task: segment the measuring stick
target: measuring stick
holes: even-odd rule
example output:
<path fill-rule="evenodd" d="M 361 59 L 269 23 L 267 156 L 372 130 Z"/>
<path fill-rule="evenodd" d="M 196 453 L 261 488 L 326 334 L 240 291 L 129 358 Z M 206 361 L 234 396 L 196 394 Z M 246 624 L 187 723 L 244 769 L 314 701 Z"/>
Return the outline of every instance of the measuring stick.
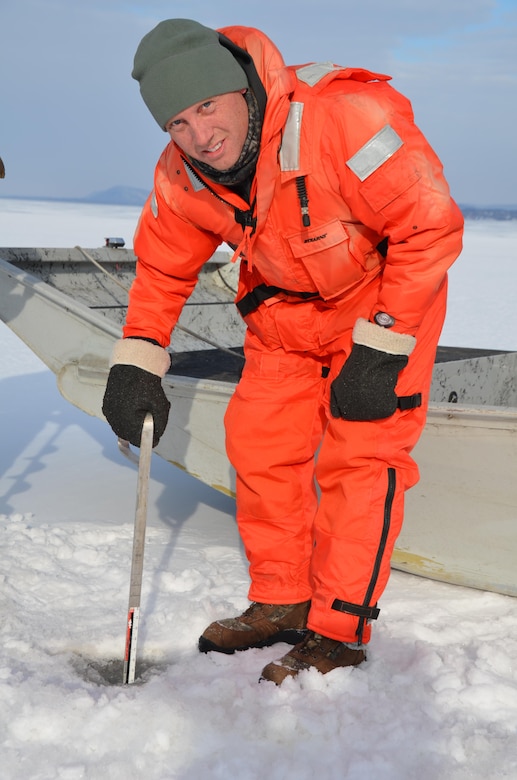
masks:
<path fill-rule="evenodd" d="M 147 412 L 143 425 L 138 466 L 138 476 L 136 506 L 129 597 L 126 631 L 126 640 L 123 673 L 123 684 L 132 684 L 135 679 L 136 656 L 139 622 L 146 525 L 149 481 L 153 438 L 153 419 L 151 414 Z"/>

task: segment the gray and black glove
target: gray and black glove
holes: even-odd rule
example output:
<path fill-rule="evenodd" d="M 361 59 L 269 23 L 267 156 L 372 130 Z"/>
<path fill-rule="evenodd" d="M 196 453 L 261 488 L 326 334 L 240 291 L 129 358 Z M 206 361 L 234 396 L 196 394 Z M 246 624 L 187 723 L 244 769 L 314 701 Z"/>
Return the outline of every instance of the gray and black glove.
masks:
<path fill-rule="evenodd" d="M 141 339 L 128 338 L 116 341 L 111 360 L 111 366 L 103 401 L 102 410 L 108 422 L 117 436 L 139 447 L 144 419 L 147 412 L 152 413 L 154 424 L 153 447 L 157 445 L 166 428 L 170 406 L 162 386 L 162 379 L 170 365 L 170 357 L 164 348 L 151 342 Z"/>
<path fill-rule="evenodd" d="M 400 371 L 407 365 L 409 357 L 417 341 L 413 336 L 394 332 L 361 318 L 357 320 L 352 334 L 353 342 L 352 350 L 341 371 L 331 384 L 330 399 L 330 408 L 332 416 L 352 421 L 370 421 L 388 418 L 397 410 L 398 400 L 395 389 Z"/>

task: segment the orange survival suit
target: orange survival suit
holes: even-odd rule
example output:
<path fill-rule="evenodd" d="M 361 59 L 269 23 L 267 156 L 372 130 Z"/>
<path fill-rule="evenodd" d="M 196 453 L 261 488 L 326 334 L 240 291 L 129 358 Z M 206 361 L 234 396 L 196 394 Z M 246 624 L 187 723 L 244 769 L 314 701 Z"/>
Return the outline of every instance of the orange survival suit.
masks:
<path fill-rule="evenodd" d="M 219 31 L 251 56 L 267 95 L 259 156 L 249 201 L 203 176 L 191 166 L 173 142 L 166 147 L 156 167 L 154 189 L 143 210 L 136 234 L 137 276 L 131 290 L 124 335 L 154 339 L 165 348 L 184 303 L 195 286 L 199 270 L 223 241 L 234 247 L 241 260 L 238 305 L 247 325 L 244 371 L 226 413 L 227 453 L 237 473 L 237 519 L 250 567 L 250 600 L 285 605 L 313 599 L 307 627 L 325 636 L 351 643 L 367 643 L 389 573 L 391 553 L 402 523 L 404 491 L 416 483 L 419 472 L 410 454 L 424 426 L 435 351 L 445 314 L 447 270 L 461 251 L 462 216 L 449 194 L 441 164 L 414 123 L 410 103 L 389 85 L 387 76 L 327 64 L 286 67 L 278 50 L 264 34 L 251 28 L 233 27 Z M 379 310 L 395 318 L 393 330 L 416 337 L 416 346 L 397 383 L 397 396 L 410 400 L 386 420 L 353 422 L 335 418 L 329 413 L 329 388 L 351 351 L 353 326 L 360 317 L 370 321 Z"/>

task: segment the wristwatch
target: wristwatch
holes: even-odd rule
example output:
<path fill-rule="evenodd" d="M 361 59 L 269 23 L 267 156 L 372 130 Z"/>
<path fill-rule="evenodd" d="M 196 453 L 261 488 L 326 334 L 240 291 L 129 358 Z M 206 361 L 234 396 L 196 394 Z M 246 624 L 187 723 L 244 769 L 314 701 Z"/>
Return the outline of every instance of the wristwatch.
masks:
<path fill-rule="evenodd" d="M 377 312 L 374 317 L 374 322 L 378 325 L 384 328 L 391 328 L 395 323 L 395 318 L 389 314 L 385 312 Z"/>

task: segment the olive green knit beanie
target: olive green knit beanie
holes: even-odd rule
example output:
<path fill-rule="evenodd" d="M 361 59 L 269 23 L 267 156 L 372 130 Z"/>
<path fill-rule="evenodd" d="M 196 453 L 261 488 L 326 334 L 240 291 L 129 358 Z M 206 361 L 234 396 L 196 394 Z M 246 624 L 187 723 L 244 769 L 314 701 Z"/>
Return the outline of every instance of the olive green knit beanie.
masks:
<path fill-rule="evenodd" d="M 132 75 L 140 84 L 140 91 L 143 99 L 155 119 L 162 129 L 171 118 L 190 106 L 210 97 L 247 88 L 248 84 L 244 71 L 230 52 L 221 45 L 217 31 L 206 27 L 197 22 L 186 19 L 163 20 L 141 40 L 135 55 Z"/>

